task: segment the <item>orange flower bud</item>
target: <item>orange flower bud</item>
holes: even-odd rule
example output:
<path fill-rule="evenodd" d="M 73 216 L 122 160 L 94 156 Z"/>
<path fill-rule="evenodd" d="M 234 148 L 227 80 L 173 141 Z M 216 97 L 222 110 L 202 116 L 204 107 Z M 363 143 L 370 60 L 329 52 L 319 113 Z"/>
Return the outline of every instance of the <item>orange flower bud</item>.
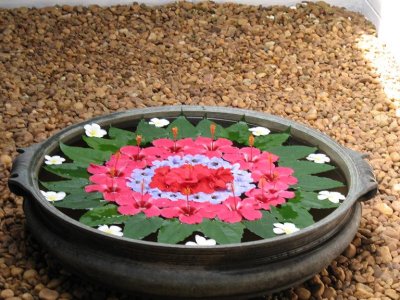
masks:
<path fill-rule="evenodd" d="M 214 139 L 215 135 L 216 125 L 215 124 L 211 124 L 210 126 L 210 130 L 212 138 Z"/>
<path fill-rule="evenodd" d="M 140 145 L 142 141 L 142 136 L 141 135 L 137 135 L 136 138 L 136 142 L 137 146 L 141 146 Z"/>
<path fill-rule="evenodd" d="M 183 190 L 183 194 L 186 195 L 190 195 L 191 193 L 191 188 L 189 187 L 185 187 Z"/>
<path fill-rule="evenodd" d="M 178 135 L 178 128 L 176 127 L 174 127 L 170 130 L 172 130 L 172 135 L 173 133 L 174 140 L 176 140 Z"/>
<path fill-rule="evenodd" d="M 254 140 L 255 140 L 253 135 L 251 133 L 248 139 L 249 145 L 251 147 L 255 146 L 254 145 Z"/>

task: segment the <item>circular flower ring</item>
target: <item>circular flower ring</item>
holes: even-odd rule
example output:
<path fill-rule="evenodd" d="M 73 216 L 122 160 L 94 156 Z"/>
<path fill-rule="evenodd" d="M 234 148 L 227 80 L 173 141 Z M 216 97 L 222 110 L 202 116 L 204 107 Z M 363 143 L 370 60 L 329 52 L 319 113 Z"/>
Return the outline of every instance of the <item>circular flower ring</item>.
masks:
<path fill-rule="evenodd" d="M 278 160 L 277 156 L 253 147 L 235 147 L 230 140 L 222 138 L 216 139 L 204 137 L 179 139 L 157 139 L 152 142 L 152 146 L 144 148 L 140 146 L 141 140 L 138 136 L 137 146 L 124 146 L 103 165 L 91 164 L 87 170 L 91 175 L 90 180 L 92 184 L 85 187 L 86 192 L 102 192 L 105 200 L 118 204 L 118 212 L 124 215 L 134 215 L 142 212 L 148 217 L 161 216 L 167 219 L 178 218 L 182 223 L 191 224 L 201 223 L 205 219 L 216 219 L 229 223 L 260 219 L 262 210 L 269 210 L 271 206 L 276 206 L 295 196 L 294 192 L 290 191 L 290 186 L 296 184 L 297 180 L 293 175 L 293 169 L 274 165 Z"/>

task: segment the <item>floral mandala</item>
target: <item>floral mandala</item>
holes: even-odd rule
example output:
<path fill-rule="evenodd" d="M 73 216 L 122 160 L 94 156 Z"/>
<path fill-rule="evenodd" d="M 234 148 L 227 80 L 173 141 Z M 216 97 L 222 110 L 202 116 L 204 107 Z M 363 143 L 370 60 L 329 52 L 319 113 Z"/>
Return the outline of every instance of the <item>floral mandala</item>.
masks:
<path fill-rule="evenodd" d="M 141 119 L 134 131 L 110 127 L 106 130 L 96 123 L 82 125 L 84 147 L 72 146 L 60 143 L 60 155 L 45 155 L 43 171 L 47 177 L 56 175 L 57 181 L 40 181 L 43 198 L 60 209 L 78 210 L 80 223 L 93 227 L 106 234 L 173 244 L 182 243 L 188 246 L 209 246 L 247 241 L 246 231 L 253 234 L 252 239 L 263 239 L 285 234 L 292 234 L 316 222 L 311 212 L 316 209 L 330 209 L 338 207 L 346 198 L 339 189 L 344 184 L 325 175 L 336 168 L 326 154 L 316 152 L 316 147 L 288 143 L 290 128 L 283 132 L 275 133 L 264 127 L 250 127 L 245 121 L 238 121 L 225 128 L 205 118 L 194 125 L 185 116 L 178 116 L 171 122 L 166 119 L 153 118 L 148 121 Z"/>
<path fill-rule="evenodd" d="M 269 210 L 271 206 L 276 206 L 295 196 L 294 192 L 287 190 L 298 181 L 293 175 L 293 169 L 275 166 L 278 157 L 266 151 L 261 151 L 253 146 L 240 148 L 233 146 L 232 141 L 222 138 L 216 139 L 200 137 L 193 140 L 189 138 L 177 140 L 163 139 L 154 140 L 151 147 L 141 148 L 138 140 L 138 146 L 124 146 L 103 165 L 90 164 L 88 171 L 91 175 L 90 180 L 93 184 L 86 187 L 86 192 L 102 192 L 105 200 L 117 203 L 119 212 L 124 215 L 134 215 L 142 212 L 148 217 L 161 216 L 165 218 L 178 218 L 182 223 L 191 224 L 201 223 L 204 218 L 209 219 L 217 218 L 223 222 L 232 223 L 248 220 L 256 220 L 262 217 L 260 210 Z"/>

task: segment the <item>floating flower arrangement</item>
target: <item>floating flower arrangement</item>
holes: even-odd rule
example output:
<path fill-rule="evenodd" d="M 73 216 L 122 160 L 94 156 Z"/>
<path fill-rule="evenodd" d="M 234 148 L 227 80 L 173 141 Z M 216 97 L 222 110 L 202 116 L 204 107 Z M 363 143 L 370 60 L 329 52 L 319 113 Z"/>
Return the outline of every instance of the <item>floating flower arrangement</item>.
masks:
<path fill-rule="evenodd" d="M 309 210 L 336 208 L 346 197 L 335 189 L 343 186 L 342 182 L 323 176 L 336 168 L 330 162 L 330 158 L 313 147 L 288 144 L 290 128 L 285 132 L 273 133 L 267 128 L 251 126 L 242 120 L 226 128 L 205 118 L 195 125 L 183 116 L 172 120 L 162 119 L 141 120 L 134 131 L 111 127 L 107 130 L 94 123 L 85 125 L 82 138 L 88 147 L 71 146 L 60 143 L 61 154 L 52 156 L 46 154 L 43 168 L 48 172 L 64 179 L 55 181 L 41 181 L 43 197 L 60 209 L 84 210 L 79 221 L 104 233 L 133 239 L 154 240 L 162 243 L 181 244 L 191 247 L 245 242 L 245 231 L 260 239 L 264 239 L 296 232 L 316 222 Z"/>

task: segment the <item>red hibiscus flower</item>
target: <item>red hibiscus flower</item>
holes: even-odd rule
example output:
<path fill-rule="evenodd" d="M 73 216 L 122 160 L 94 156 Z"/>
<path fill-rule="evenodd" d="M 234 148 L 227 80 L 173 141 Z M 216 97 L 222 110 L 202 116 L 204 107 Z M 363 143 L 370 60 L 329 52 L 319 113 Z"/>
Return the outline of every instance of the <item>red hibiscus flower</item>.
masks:
<path fill-rule="evenodd" d="M 143 148 L 136 146 L 125 146 L 120 149 L 120 153 L 127 157 L 128 158 L 133 162 L 135 163 L 135 168 L 143 168 L 147 166 L 147 165 L 151 165 L 151 162 L 156 159 L 157 159 L 157 155 L 147 150 L 149 148 Z"/>
<path fill-rule="evenodd" d="M 220 157 L 225 153 L 229 153 L 234 151 L 234 147 L 232 147 L 232 143 L 233 144 L 230 140 L 222 138 L 215 140 L 205 137 L 199 137 L 195 140 L 195 144 L 199 146 L 199 148 L 197 154 L 202 154 L 211 158 L 212 157 Z"/>
<path fill-rule="evenodd" d="M 90 164 L 86 171 L 94 175 L 89 178 L 93 182 L 100 182 L 106 180 L 106 178 L 115 178 L 115 179 L 128 177 L 134 169 L 138 167 L 136 163 L 131 161 L 125 157 L 121 157 L 117 159 L 113 156 L 110 161 L 108 161 L 103 167 L 102 165 Z"/>
<path fill-rule="evenodd" d="M 245 193 L 248 198 L 258 204 L 258 207 L 265 210 L 269 210 L 271 206 L 276 206 L 285 203 L 287 199 L 292 198 L 295 196 L 294 192 L 283 190 L 277 190 L 269 185 L 263 189 L 254 189 Z"/>
<path fill-rule="evenodd" d="M 118 210 L 121 214 L 126 215 L 135 215 L 142 212 L 148 217 L 160 216 L 161 211 L 157 205 L 155 205 L 154 201 L 149 194 L 142 194 L 137 192 L 131 191 L 120 196 L 116 202 L 119 204 Z"/>
<path fill-rule="evenodd" d="M 252 199 L 246 199 L 242 200 L 238 197 L 230 197 L 221 204 L 217 206 L 217 210 L 216 214 L 220 220 L 229 223 L 233 223 L 240 222 L 243 218 L 249 220 L 253 220 L 260 219 L 262 216 L 261 212 L 257 208 L 257 203 Z"/>
<path fill-rule="evenodd" d="M 257 182 L 262 178 L 268 183 L 274 184 L 277 188 L 282 189 L 286 189 L 288 185 L 293 185 L 297 183 L 297 178 L 293 177 L 294 170 L 290 168 L 286 167 L 277 167 L 273 164 L 269 164 L 264 162 L 256 164 L 251 174 L 254 181 Z"/>
<path fill-rule="evenodd" d="M 186 201 L 179 200 L 173 202 L 175 206 L 168 207 L 161 210 L 161 215 L 166 218 L 171 218 L 178 217 L 182 223 L 191 224 L 197 224 L 202 222 L 203 218 L 215 218 L 215 211 L 207 204 L 191 202 L 190 204 Z"/>
<path fill-rule="evenodd" d="M 223 155 L 224 159 L 232 163 L 239 163 L 241 168 L 241 169 L 245 169 L 252 170 L 257 163 L 262 162 L 269 162 L 273 163 L 279 159 L 279 157 L 270 153 L 266 152 L 261 152 L 258 148 L 250 147 L 245 147 L 240 149 L 234 148 L 237 152 L 228 153 Z"/>
<path fill-rule="evenodd" d="M 125 179 L 121 178 L 116 178 L 100 177 L 92 178 L 93 176 L 89 179 L 96 184 L 86 186 L 84 190 L 88 193 L 93 192 L 99 192 L 103 193 L 104 200 L 115 202 L 121 194 L 122 194 L 127 192 L 131 190 L 126 186 Z"/>
<path fill-rule="evenodd" d="M 163 159 L 167 158 L 171 155 L 175 155 L 198 154 L 198 148 L 194 142 L 191 138 L 179 139 L 181 140 L 174 141 L 170 139 L 158 139 L 153 141 L 152 144 L 155 146 L 146 148 L 146 152 L 149 154 L 157 155 Z"/>
<path fill-rule="evenodd" d="M 211 169 L 202 165 L 196 165 L 192 166 L 187 164 L 177 168 L 171 168 L 167 166 L 163 167 L 157 168 L 150 184 L 150 188 L 157 188 L 163 191 L 180 192 L 186 195 L 190 190 L 190 194 L 201 192 L 206 193 L 211 193 L 218 189 L 226 189 L 226 184 L 234 180 L 230 170 L 225 168 Z"/>

